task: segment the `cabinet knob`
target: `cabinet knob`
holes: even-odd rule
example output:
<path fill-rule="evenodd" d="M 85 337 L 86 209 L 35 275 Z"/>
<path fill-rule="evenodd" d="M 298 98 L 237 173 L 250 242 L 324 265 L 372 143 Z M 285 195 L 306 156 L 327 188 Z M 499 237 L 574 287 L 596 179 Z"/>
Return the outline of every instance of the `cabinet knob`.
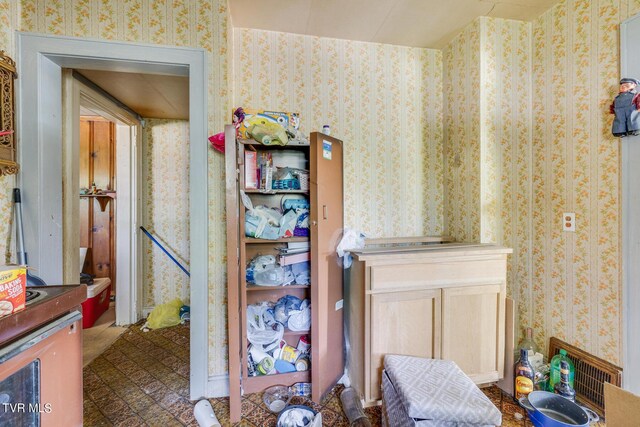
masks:
<path fill-rule="evenodd" d="M 317 221 L 313 220 L 314 221 L 311 221 L 312 226 L 317 226 Z"/>

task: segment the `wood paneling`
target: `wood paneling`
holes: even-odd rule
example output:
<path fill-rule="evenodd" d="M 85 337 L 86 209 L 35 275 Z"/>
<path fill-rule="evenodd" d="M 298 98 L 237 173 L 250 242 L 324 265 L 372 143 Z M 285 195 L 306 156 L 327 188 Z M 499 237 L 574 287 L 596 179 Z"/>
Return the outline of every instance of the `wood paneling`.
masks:
<path fill-rule="evenodd" d="M 94 182 L 97 188 L 104 190 L 115 190 L 115 127 L 114 123 L 95 117 L 82 117 L 80 123 L 80 187 L 90 187 Z M 80 198 L 80 246 L 91 248 L 92 260 L 90 273 L 98 277 L 110 277 L 112 284 L 112 292 L 115 292 L 115 231 L 114 210 L 115 200 L 111 201 L 103 212 L 96 198 Z"/>

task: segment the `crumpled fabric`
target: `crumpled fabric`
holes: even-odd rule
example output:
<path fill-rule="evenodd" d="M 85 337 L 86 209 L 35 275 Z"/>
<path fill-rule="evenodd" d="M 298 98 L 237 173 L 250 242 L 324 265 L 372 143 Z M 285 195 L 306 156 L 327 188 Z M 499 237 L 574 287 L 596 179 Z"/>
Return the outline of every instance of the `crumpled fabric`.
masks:
<path fill-rule="evenodd" d="M 310 408 L 302 405 L 290 407 L 284 410 L 278 418 L 277 427 L 297 427 L 318 426 L 322 425 L 321 413 L 316 413 Z"/>

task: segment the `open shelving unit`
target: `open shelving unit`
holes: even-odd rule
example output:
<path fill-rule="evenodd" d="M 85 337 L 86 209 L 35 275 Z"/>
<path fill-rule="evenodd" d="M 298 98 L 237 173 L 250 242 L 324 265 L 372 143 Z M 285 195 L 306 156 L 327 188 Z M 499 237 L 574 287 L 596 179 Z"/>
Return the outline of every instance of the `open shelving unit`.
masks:
<path fill-rule="evenodd" d="M 343 227 L 342 176 L 342 143 L 338 139 L 315 133 L 311 134 L 309 145 L 266 146 L 255 141 L 236 139 L 235 127 L 229 125 L 225 129 L 227 216 L 227 233 L 229 336 L 230 412 L 232 422 L 240 421 L 241 414 L 240 396 L 244 393 L 259 392 L 272 385 L 290 385 L 300 382 L 312 382 L 312 398 L 318 402 L 343 374 L 343 319 L 341 301 L 343 296 L 342 271 L 337 262 L 336 247 Z M 284 341 L 295 348 L 301 336 L 308 335 L 311 339 L 311 366 L 309 371 L 267 375 L 248 376 L 247 306 L 264 301 L 275 301 L 286 295 L 293 295 L 301 299 L 310 299 L 312 316 L 311 331 L 292 331 L 285 328 Z M 253 205 L 265 204 L 273 206 L 285 195 L 303 196 L 311 202 L 309 215 L 310 237 L 281 238 L 272 240 L 245 236 L 245 209 L 240 200 L 240 190 L 252 199 Z M 245 189 L 245 151 L 270 151 L 284 149 L 302 151 L 309 165 L 310 190 L 277 190 Z M 279 248 L 286 247 L 288 242 L 310 242 L 311 285 L 263 286 L 248 284 L 246 280 L 246 265 L 257 255 L 279 255 Z"/>

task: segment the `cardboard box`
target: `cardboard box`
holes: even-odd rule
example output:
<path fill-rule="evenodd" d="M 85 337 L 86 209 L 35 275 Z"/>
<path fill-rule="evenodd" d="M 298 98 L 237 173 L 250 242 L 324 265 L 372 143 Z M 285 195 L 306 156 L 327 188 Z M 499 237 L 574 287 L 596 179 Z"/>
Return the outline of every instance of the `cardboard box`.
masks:
<path fill-rule="evenodd" d="M 4 266 L 0 268 L 0 318 L 24 309 L 26 301 L 26 266 Z"/>
<path fill-rule="evenodd" d="M 243 121 L 242 121 L 238 130 L 238 138 L 250 139 L 251 138 L 247 133 L 248 128 L 251 126 L 253 121 L 260 120 L 265 120 L 282 125 L 286 129 L 291 128 L 297 130 L 299 129 L 300 121 L 299 113 L 281 112 L 253 109 L 244 109 L 245 117 Z"/>
<path fill-rule="evenodd" d="M 640 420 L 640 397 L 634 394 L 609 383 L 604 383 L 605 414 L 605 421 L 608 426 L 619 427 L 637 427 Z"/>
<path fill-rule="evenodd" d="M 244 158 L 245 166 L 245 189 L 257 189 L 258 187 L 257 159 L 257 152 L 253 151 L 245 151 L 245 160 Z"/>

